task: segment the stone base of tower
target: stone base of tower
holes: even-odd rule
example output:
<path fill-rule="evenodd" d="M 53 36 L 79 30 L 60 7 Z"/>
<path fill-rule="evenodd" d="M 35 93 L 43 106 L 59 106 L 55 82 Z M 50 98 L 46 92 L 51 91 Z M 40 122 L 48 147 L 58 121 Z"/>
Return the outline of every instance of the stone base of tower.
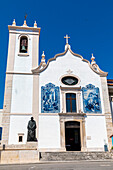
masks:
<path fill-rule="evenodd" d="M 6 146 L 4 145 L 0 146 L 0 163 L 3 164 L 8 164 L 23 163 L 37 163 L 39 160 L 39 153 L 37 147 L 37 142 L 30 142 L 24 145 L 23 144 L 21 145 L 6 145 Z"/>

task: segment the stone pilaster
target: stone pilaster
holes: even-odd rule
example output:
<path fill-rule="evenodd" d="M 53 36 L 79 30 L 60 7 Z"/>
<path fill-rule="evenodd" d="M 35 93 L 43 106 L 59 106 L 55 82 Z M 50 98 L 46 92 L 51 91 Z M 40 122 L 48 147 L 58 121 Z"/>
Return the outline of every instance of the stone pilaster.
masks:
<path fill-rule="evenodd" d="M 65 93 L 63 92 L 61 92 L 62 96 L 62 113 L 65 113 L 66 112 L 65 105 L 65 100 L 64 102 L 65 97 Z"/>
<path fill-rule="evenodd" d="M 65 149 L 63 150 L 67 149 L 65 147 L 65 125 L 64 121 L 60 121 L 60 133 L 61 145 L 61 149 Z"/>
<path fill-rule="evenodd" d="M 101 81 L 101 86 L 103 98 L 104 113 L 105 114 L 106 122 L 107 135 L 108 139 L 108 149 L 110 150 L 112 145 L 111 142 L 110 137 L 112 134 L 113 133 L 112 120 L 110 106 L 109 97 L 108 90 L 107 81 L 106 77 L 100 77 Z"/>
<path fill-rule="evenodd" d="M 6 73 L 5 89 L 4 102 L 3 110 L 2 125 L 3 129 L 2 140 L 2 144 L 8 144 L 9 132 L 10 119 L 11 105 L 12 92 L 12 88 L 13 74 L 10 74 Z M 16 36 L 16 34 L 10 33 L 9 36 L 9 44 L 8 53 L 7 68 L 7 72 L 12 72 L 14 71 L 14 67 L 15 53 Z"/>
<path fill-rule="evenodd" d="M 78 113 L 82 112 L 81 111 L 81 93 L 79 91 L 77 94 L 78 107 L 77 111 L 78 109 Z"/>
<path fill-rule="evenodd" d="M 38 61 L 39 47 L 38 49 L 39 43 L 39 35 L 33 35 L 32 44 L 32 68 L 34 68 L 38 67 Z"/>
<path fill-rule="evenodd" d="M 82 138 L 81 145 L 82 143 L 81 151 L 86 151 L 86 138 L 85 125 L 85 120 L 83 120 L 82 123 Z"/>
<path fill-rule="evenodd" d="M 11 105 L 12 89 L 12 85 L 13 75 L 7 74 L 6 77 L 5 91 L 4 102 L 3 114 L 2 121 L 3 132 L 2 137 L 2 144 L 8 144 L 9 133 L 10 119 Z"/>
<path fill-rule="evenodd" d="M 32 117 L 33 115 L 35 122 L 36 120 L 36 127 L 37 125 L 36 132 L 36 137 L 38 140 L 38 118 L 39 114 L 38 116 L 39 112 L 39 75 L 37 74 L 35 75 L 34 73 L 33 78 L 33 97 L 32 112 Z"/>

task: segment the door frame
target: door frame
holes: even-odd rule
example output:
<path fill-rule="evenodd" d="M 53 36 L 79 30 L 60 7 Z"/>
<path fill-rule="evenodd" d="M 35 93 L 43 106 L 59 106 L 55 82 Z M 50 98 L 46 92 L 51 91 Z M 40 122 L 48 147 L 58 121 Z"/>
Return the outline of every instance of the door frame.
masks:
<path fill-rule="evenodd" d="M 62 113 L 59 114 L 60 118 L 60 141 L 61 149 L 64 151 L 66 151 L 65 142 L 65 123 L 69 121 L 73 121 L 80 122 L 80 133 L 81 147 L 81 151 L 86 151 L 86 139 L 85 124 L 85 118 L 83 113 L 83 115 L 81 114 L 82 115 L 72 114 L 67 115 L 69 114 L 60 114 Z"/>
<path fill-rule="evenodd" d="M 65 143 L 66 151 L 81 151 L 81 142 L 80 129 L 80 122 L 76 121 L 68 121 L 66 122 L 65 123 Z M 68 132 L 73 134 L 72 138 L 73 136 L 75 142 L 75 136 L 73 132 L 75 132 L 75 130 L 78 131 L 78 138 L 79 136 L 78 141 L 79 141 L 76 145 L 77 146 L 78 144 L 78 147 L 71 148 L 73 147 L 71 146 L 70 145 L 71 149 L 72 150 L 68 149 L 68 148 L 66 144 L 66 142 L 68 138 L 68 133 L 67 135 L 66 131 L 70 131 Z M 69 126 L 68 124 L 69 127 L 67 127 L 67 123 L 69 123 Z M 73 126 L 72 124 L 73 127 L 71 127 L 71 123 L 73 123 Z M 73 141 L 74 146 L 75 144 Z M 76 124 L 79 123 L 78 125 Z"/>

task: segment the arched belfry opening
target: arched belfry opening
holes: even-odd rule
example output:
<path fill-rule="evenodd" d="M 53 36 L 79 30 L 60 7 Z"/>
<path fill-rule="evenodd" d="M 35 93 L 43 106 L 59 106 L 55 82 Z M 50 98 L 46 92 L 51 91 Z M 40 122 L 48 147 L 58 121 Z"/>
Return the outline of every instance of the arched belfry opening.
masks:
<path fill-rule="evenodd" d="M 81 151 L 81 146 L 80 131 L 80 122 L 74 121 L 67 121 L 69 122 L 65 122 L 65 141 L 66 151 Z"/>
<path fill-rule="evenodd" d="M 28 51 L 28 38 L 26 36 L 22 36 L 20 39 L 20 53 L 27 53 Z"/>

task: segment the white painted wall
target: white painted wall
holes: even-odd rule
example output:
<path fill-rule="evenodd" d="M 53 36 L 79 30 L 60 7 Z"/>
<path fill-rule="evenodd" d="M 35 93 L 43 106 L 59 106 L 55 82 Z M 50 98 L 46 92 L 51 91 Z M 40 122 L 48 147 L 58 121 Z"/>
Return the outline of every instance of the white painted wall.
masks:
<path fill-rule="evenodd" d="M 40 115 L 39 118 L 39 136 L 38 143 L 39 149 L 44 148 L 60 148 L 60 129 L 59 116 L 55 115 L 51 116 L 53 115 L 49 116 L 50 115 Z"/>
<path fill-rule="evenodd" d="M 0 127 L 2 127 L 2 119 L 3 113 L 3 109 L 0 109 Z"/>
<path fill-rule="evenodd" d="M 25 144 L 27 140 L 27 129 L 28 121 L 30 120 L 31 116 L 32 115 L 12 115 L 10 116 L 10 120 L 9 135 L 9 144 Z M 23 143 L 19 143 L 18 140 L 18 133 L 24 133 L 23 139 Z"/>
<path fill-rule="evenodd" d="M 95 116 L 91 115 L 93 116 L 87 116 L 86 120 L 85 118 L 86 122 L 86 145 L 88 150 L 94 150 L 92 151 L 96 150 L 94 151 L 98 150 L 100 151 L 103 150 L 104 152 L 104 146 L 107 142 L 108 145 L 107 133 L 106 128 L 105 116 Z M 91 137 L 91 140 L 88 140 L 87 137 Z"/>
<path fill-rule="evenodd" d="M 13 76 L 12 91 L 11 108 L 11 113 L 32 113 L 32 104 L 33 100 L 32 102 L 33 90 L 33 76 L 31 75 L 16 75 L 14 74 Z"/>
<path fill-rule="evenodd" d="M 25 73 L 27 72 L 28 73 L 30 72 L 31 74 L 32 64 L 32 37 L 34 36 L 30 35 L 27 36 L 29 36 L 28 41 L 28 52 L 29 56 L 21 56 L 17 55 L 19 54 L 19 47 L 20 49 L 19 45 L 20 47 L 19 42 L 20 44 L 19 40 L 20 42 L 19 35 L 20 35 L 24 33 L 25 35 L 29 34 L 28 32 L 24 31 L 18 31 L 18 34 L 16 34 L 16 42 L 15 53 L 14 68 L 14 72 Z"/>
<path fill-rule="evenodd" d="M 80 78 L 80 84 L 78 86 L 84 87 L 89 84 L 92 84 L 96 86 L 94 87 L 99 87 L 100 91 L 101 103 L 103 109 L 103 103 L 101 87 L 100 76 L 93 71 L 86 62 L 82 61 L 81 58 L 78 57 L 71 54 L 69 50 L 64 56 L 58 57 L 55 61 L 51 61 L 49 64 L 49 65 L 46 70 L 45 70 L 40 74 L 39 85 L 39 92 L 40 90 L 39 97 L 39 112 L 41 112 L 41 86 L 46 86 L 44 85 L 51 82 L 57 86 L 63 86 L 60 80 L 60 78 L 64 75 L 66 75 L 68 70 L 70 69 L 72 72 L 73 70 L 72 74 Z M 60 94 L 60 99 L 62 98 L 61 93 Z M 62 100 L 60 100 L 61 103 L 61 107 L 62 105 Z M 62 106 L 61 108 L 60 108 L 62 112 Z M 101 111 L 104 113 L 104 110 Z M 80 103 L 83 104 L 83 103 L 84 102 Z M 76 88 L 76 85 L 75 86 Z"/>

